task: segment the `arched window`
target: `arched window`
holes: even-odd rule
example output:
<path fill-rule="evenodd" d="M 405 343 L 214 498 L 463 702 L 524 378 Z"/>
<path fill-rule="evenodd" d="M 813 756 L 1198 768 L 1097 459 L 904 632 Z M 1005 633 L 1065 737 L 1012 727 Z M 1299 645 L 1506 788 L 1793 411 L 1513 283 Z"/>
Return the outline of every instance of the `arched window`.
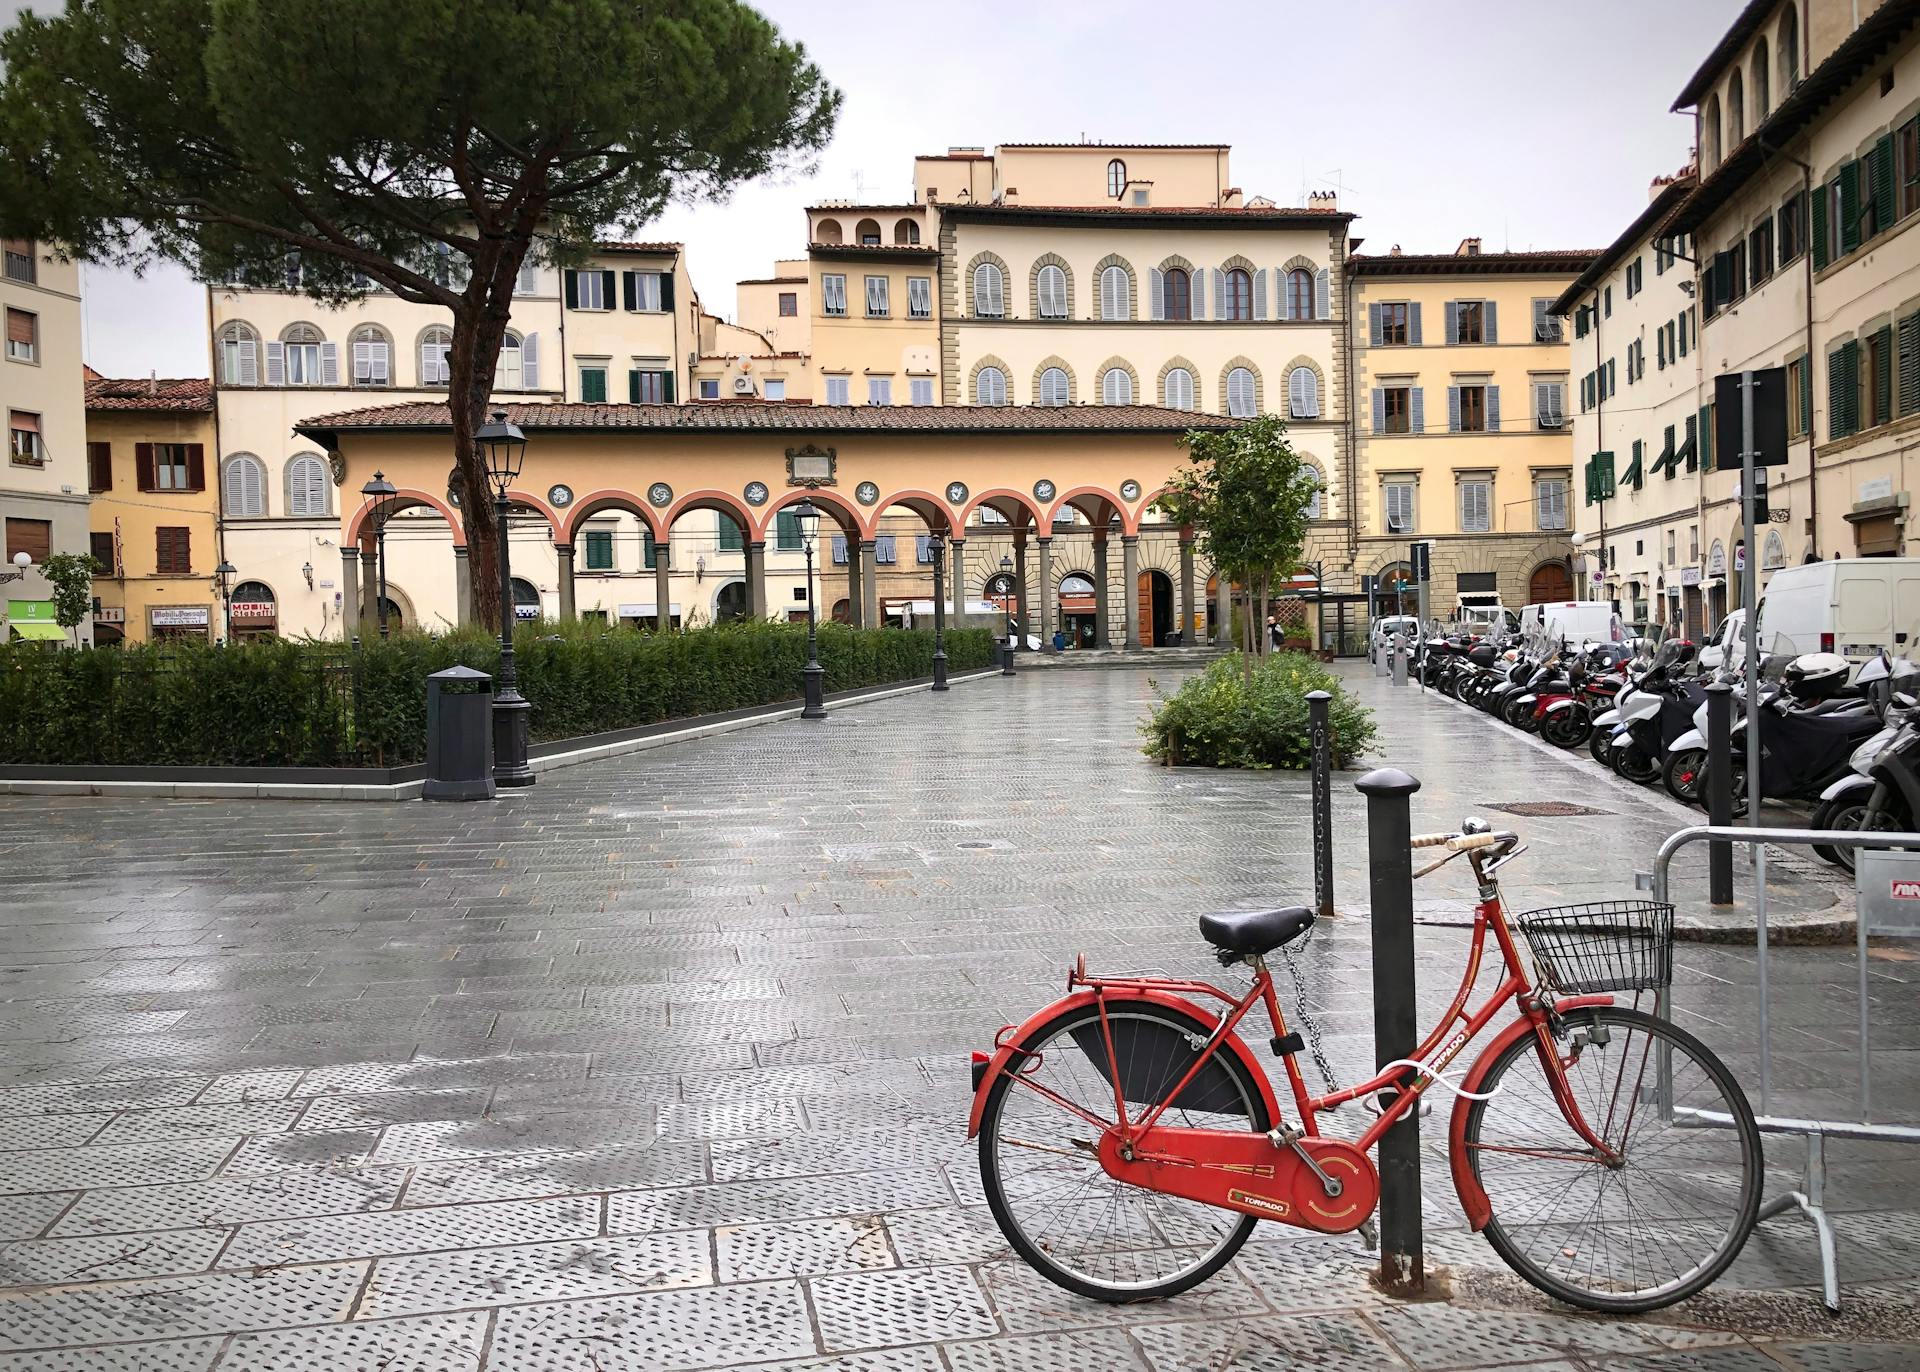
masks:
<path fill-rule="evenodd" d="M 880 226 L 876 220 L 864 217 L 856 226 L 856 239 L 860 245 L 875 246 L 882 242 Z"/>
<path fill-rule="evenodd" d="M 1059 585 L 1059 593 L 1063 596 L 1091 596 L 1095 594 L 1095 586 L 1091 577 L 1085 573 L 1071 572 L 1061 578 Z"/>
<path fill-rule="evenodd" d="M 286 507 L 290 517 L 325 517 L 329 512 L 328 506 L 329 474 L 325 461 L 315 453 L 295 455 L 286 468 L 287 498 Z"/>
<path fill-rule="evenodd" d="M 1286 283 L 1287 297 L 1286 309 L 1284 317 L 1291 320 L 1309 320 L 1315 318 L 1314 277 L 1312 273 L 1303 268 L 1297 268 L 1287 273 Z"/>
<path fill-rule="evenodd" d="M 1070 388 L 1067 373 L 1060 367 L 1049 367 L 1041 373 L 1038 383 L 1037 404 L 1044 406 L 1066 406 L 1070 399 Z"/>
<path fill-rule="evenodd" d="M 523 388 L 522 347 L 520 336 L 509 330 L 503 337 L 500 352 L 497 359 L 493 389 L 497 391 L 516 391 Z"/>
<path fill-rule="evenodd" d="M 1288 375 L 1289 414 L 1293 418 L 1318 418 L 1320 413 L 1317 375 L 1307 366 L 1296 366 Z"/>
<path fill-rule="evenodd" d="M 1756 128 L 1765 121 L 1770 111 L 1770 88 L 1771 76 L 1769 50 L 1767 41 L 1764 36 L 1757 41 L 1752 61 L 1751 91 L 1753 103 Z"/>
<path fill-rule="evenodd" d="M 235 320 L 222 327 L 218 335 L 219 375 L 222 386 L 256 386 L 260 384 L 259 335 L 249 324 Z"/>
<path fill-rule="evenodd" d="M 1109 265 L 1100 273 L 1100 311 L 1102 320 L 1115 321 L 1130 319 L 1132 314 L 1130 294 L 1130 283 L 1127 271 L 1118 265 Z"/>
<path fill-rule="evenodd" d="M 1194 410 L 1194 378 L 1191 372 L 1181 366 L 1168 370 L 1164 380 L 1164 403 L 1167 408 L 1184 411 Z"/>
<path fill-rule="evenodd" d="M 1727 130 L 1726 145 L 1730 149 L 1738 145 L 1744 136 L 1744 86 L 1741 70 L 1737 66 L 1731 72 L 1728 85 L 1727 118 Z"/>
<path fill-rule="evenodd" d="M 1188 321 L 1192 317 L 1191 294 L 1191 276 L 1184 268 L 1168 268 L 1164 274 L 1163 289 L 1164 317 L 1170 321 Z"/>
<path fill-rule="evenodd" d="M 983 262 L 976 266 L 973 274 L 974 316 L 982 318 L 999 318 L 1004 316 L 1004 278 L 999 266 L 991 262 Z"/>
<path fill-rule="evenodd" d="M 1783 99 L 1789 94 L 1800 79 L 1799 60 L 1799 30 L 1796 6 L 1790 4 L 1783 13 L 1777 41 L 1780 82 Z"/>
<path fill-rule="evenodd" d="M 1107 194 L 1110 199 L 1119 200 L 1124 193 L 1127 182 L 1126 164 L 1121 159 L 1113 159 L 1107 165 Z"/>
<path fill-rule="evenodd" d="M 351 384 L 356 387 L 385 387 L 393 384 L 391 339 L 379 325 L 363 324 L 352 331 L 349 338 L 351 370 Z"/>
<path fill-rule="evenodd" d="M 894 242 L 899 245 L 918 245 L 921 241 L 921 230 L 917 221 L 903 218 L 896 223 L 894 234 Z"/>
<path fill-rule="evenodd" d="M 249 453 L 240 453 L 228 458 L 222 478 L 222 496 L 225 515 L 236 518 L 261 517 L 267 513 L 264 491 L 266 480 L 265 466 L 258 458 Z"/>
<path fill-rule="evenodd" d="M 447 358 L 451 347 L 451 332 L 443 326 L 431 326 L 422 332 L 419 343 L 419 383 L 422 388 L 446 387 L 451 377 Z"/>
<path fill-rule="evenodd" d="M 1005 405 L 1007 401 L 1007 388 L 1005 375 L 998 367 L 988 366 L 980 369 L 975 379 L 975 403 L 982 405 Z"/>
<path fill-rule="evenodd" d="M 843 229 L 837 219 L 826 218 L 819 221 L 815 229 L 815 241 L 825 244 L 841 244 L 843 240 Z"/>
<path fill-rule="evenodd" d="M 286 328 L 277 344 L 269 343 L 267 350 L 267 379 L 269 385 L 305 386 L 338 385 L 337 357 L 318 328 L 310 324 L 296 323 Z"/>
<path fill-rule="evenodd" d="M 1255 412 L 1255 385 L 1253 373 L 1246 367 L 1236 367 L 1229 372 L 1226 381 L 1227 414 L 1232 417 L 1252 417 Z"/>
<path fill-rule="evenodd" d="M 1252 286 L 1251 275 L 1245 269 L 1235 268 L 1225 272 L 1223 278 L 1218 317 L 1225 320 L 1243 321 L 1252 319 Z"/>
<path fill-rule="evenodd" d="M 1770 530 L 1764 545 L 1761 566 L 1762 570 L 1774 570 L 1784 566 L 1786 562 L 1786 553 L 1784 543 L 1778 531 Z"/>
<path fill-rule="evenodd" d="M 1049 264 L 1040 269 L 1037 278 L 1037 295 L 1038 317 L 1045 319 L 1056 319 L 1065 318 L 1068 311 L 1067 298 L 1067 283 L 1064 270 L 1057 265 Z"/>
<path fill-rule="evenodd" d="M 1103 374 L 1101 384 L 1103 403 L 1111 405 L 1129 405 L 1133 403 L 1133 380 L 1130 374 L 1120 367 L 1111 367 Z"/>
<path fill-rule="evenodd" d="M 541 603 L 538 590 L 531 582 L 519 577 L 513 577 L 511 581 L 516 619 L 525 620 L 539 619 L 541 610 Z"/>
<path fill-rule="evenodd" d="M 1307 508 L 1306 517 L 1310 520 L 1318 520 L 1323 518 L 1325 483 L 1325 477 L 1313 463 L 1306 463 L 1304 469 L 1314 482 L 1314 493 Z"/>
<path fill-rule="evenodd" d="M 1699 117 L 1699 154 L 1702 174 L 1710 172 L 1719 165 L 1721 150 L 1721 121 L 1719 96 L 1716 92 L 1702 105 Z"/>

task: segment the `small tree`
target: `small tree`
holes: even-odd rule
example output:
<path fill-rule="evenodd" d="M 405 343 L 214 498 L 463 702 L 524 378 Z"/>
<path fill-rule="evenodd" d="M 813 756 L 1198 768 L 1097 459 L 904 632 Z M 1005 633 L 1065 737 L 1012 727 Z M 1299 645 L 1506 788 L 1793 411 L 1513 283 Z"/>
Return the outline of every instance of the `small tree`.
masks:
<path fill-rule="evenodd" d="M 450 313 L 449 398 L 454 466 L 467 493 L 486 489 L 472 436 L 484 416 L 522 260 L 577 261 L 608 226 L 632 235 L 674 198 L 713 197 L 826 143 L 841 100 L 798 44 L 786 42 L 762 15 L 736 0 L 402 0 L 333 0 L 295 7 L 254 0 L 71 0 L 63 14 L 23 14 L 0 43 L 0 235 L 49 239 L 88 259 L 139 266 L 156 257 L 180 261 L 204 280 L 291 283 L 320 301 L 341 302 L 376 286 Z M 500 616 L 493 503 L 470 497 L 461 503 L 478 618 L 497 627 Z"/>
<path fill-rule="evenodd" d="M 1189 431 L 1183 439 L 1192 460 L 1177 473 L 1159 503 L 1180 523 L 1195 526 L 1195 543 L 1222 577 L 1238 581 L 1249 590 L 1245 672 L 1250 681 L 1253 657 L 1266 649 L 1262 627 L 1273 580 L 1289 575 L 1298 566 L 1304 550 L 1309 511 L 1318 490 L 1318 477 L 1291 446 L 1283 420 L 1264 414 L 1225 431 Z M 1255 617 L 1253 599 L 1256 591 L 1261 614 Z"/>
<path fill-rule="evenodd" d="M 42 576 L 53 588 L 52 599 L 57 623 L 78 641 L 74 631 L 91 610 L 92 598 L 92 579 L 96 573 L 97 563 L 89 554 L 60 553 L 49 556 L 41 567 Z"/>

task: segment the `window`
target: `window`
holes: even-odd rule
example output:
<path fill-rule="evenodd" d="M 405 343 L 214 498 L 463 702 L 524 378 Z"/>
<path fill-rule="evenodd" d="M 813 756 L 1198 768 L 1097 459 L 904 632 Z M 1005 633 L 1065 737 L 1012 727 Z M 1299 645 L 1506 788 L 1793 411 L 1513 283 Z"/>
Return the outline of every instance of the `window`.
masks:
<path fill-rule="evenodd" d="M 720 394 L 720 388 L 718 379 L 707 378 L 699 380 L 699 398 L 706 400 L 718 399 Z"/>
<path fill-rule="evenodd" d="M 357 387 L 384 387 L 391 384 L 391 344 L 385 333 L 375 325 L 361 325 L 350 334 L 349 349 L 351 368 L 351 384 Z"/>
<path fill-rule="evenodd" d="M 1111 367 L 1103 375 L 1101 381 L 1102 399 L 1104 403 L 1111 405 L 1128 405 L 1133 403 L 1133 380 L 1130 374 L 1120 367 Z"/>
<path fill-rule="evenodd" d="M 1798 257 L 1806 248 L 1806 201 L 1804 195 L 1796 193 L 1784 201 L 1777 217 L 1778 264 L 1782 266 Z"/>
<path fill-rule="evenodd" d="M 1602 317 L 1610 318 L 1612 311 L 1612 298 L 1611 285 L 1603 288 L 1601 299 L 1602 305 Z"/>
<path fill-rule="evenodd" d="M 1375 391 L 1374 431 L 1385 433 L 1412 433 L 1411 406 L 1412 388 L 1405 386 L 1389 386 Z"/>
<path fill-rule="evenodd" d="M 1236 367 L 1229 372 L 1226 379 L 1226 406 L 1228 415 L 1232 417 L 1252 417 L 1256 412 L 1256 392 L 1255 379 L 1252 371 L 1244 367 Z"/>
<path fill-rule="evenodd" d="M 1747 247 L 1747 276 L 1751 284 L 1756 287 L 1773 273 L 1774 265 L 1774 253 L 1773 220 L 1768 218 L 1755 227 L 1748 236 Z"/>
<path fill-rule="evenodd" d="M 156 553 L 155 572 L 160 575 L 191 575 L 192 567 L 190 529 L 185 527 L 161 527 L 156 528 Z"/>
<path fill-rule="evenodd" d="M 1487 335 L 1486 318 L 1489 309 L 1488 302 L 1478 301 L 1457 301 L 1449 303 L 1448 312 L 1451 317 L 1449 344 L 1479 344 L 1492 341 Z"/>
<path fill-rule="evenodd" d="M 908 277 L 907 281 L 908 289 L 909 317 L 916 319 L 926 319 L 931 317 L 931 277 Z"/>
<path fill-rule="evenodd" d="M 569 270 L 566 274 L 567 306 L 573 309 L 592 311 L 612 310 L 613 272 L 609 270 Z"/>
<path fill-rule="evenodd" d="M 119 576 L 116 552 L 116 541 L 112 532 L 90 532 L 89 541 L 89 552 L 96 566 L 96 576 Z"/>
<path fill-rule="evenodd" d="M 780 317 L 798 317 L 798 312 L 797 292 L 780 292 L 778 296 L 778 313 Z"/>
<path fill-rule="evenodd" d="M 845 316 L 847 312 L 846 289 L 846 278 L 844 274 L 823 274 L 821 279 L 822 285 L 822 306 L 823 314 L 829 316 Z"/>
<path fill-rule="evenodd" d="M 1549 430 L 1562 428 L 1565 424 L 1564 399 L 1564 382 L 1536 382 L 1534 389 L 1536 422 L 1538 428 Z"/>
<path fill-rule="evenodd" d="M 744 533 L 741 526 L 726 514 L 720 512 L 717 516 L 718 534 L 718 547 L 720 551 L 744 551 Z"/>
<path fill-rule="evenodd" d="M 1810 371 L 1807 365 L 1807 359 L 1803 356 L 1787 363 L 1788 418 L 1790 436 L 1805 437 L 1810 429 L 1811 420 Z"/>
<path fill-rule="evenodd" d="M 1403 301 L 1376 306 L 1379 322 L 1379 342 L 1385 346 L 1406 346 L 1409 342 L 1409 305 Z"/>
<path fill-rule="evenodd" d="M 1107 166 L 1107 190 L 1108 198 L 1117 200 L 1123 195 L 1127 182 L 1126 165 L 1121 159 L 1112 159 Z"/>
<path fill-rule="evenodd" d="M 643 565 L 646 570 L 656 570 L 660 562 L 660 548 L 651 529 L 643 529 Z"/>
<path fill-rule="evenodd" d="M 801 534 L 797 520 L 791 510 L 780 510 L 776 516 L 776 536 L 775 545 L 777 551 L 800 551 L 802 546 Z"/>
<path fill-rule="evenodd" d="M 1893 335 L 1890 327 L 1884 327 L 1866 338 L 1864 387 L 1865 391 L 1864 427 L 1887 423 L 1893 417 Z"/>
<path fill-rule="evenodd" d="M 1898 413 L 1904 416 L 1920 413 L 1920 310 L 1901 318 L 1898 327 Z"/>
<path fill-rule="evenodd" d="M 306 453 L 294 457 L 287 467 L 287 512 L 290 517 L 321 518 L 329 513 L 330 474 L 326 462 L 318 454 Z"/>
<path fill-rule="evenodd" d="M 1191 372 L 1181 367 L 1174 367 L 1167 372 L 1164 381 L 1164 403 L 1167 408 L 1184 411 L 1194 410 L 1194 379 Z"/>
<path fill-rule="evenodd" d="M 1744 116 L 1744 84 L 1741 72 L 1737 66 L 1730 74 L 1728 85 L 1727 116 L 1727 144 L 1729 148 L 1735 147 L 1743 140 L 1745 123 Z"/>
<path fill-rule="evenodd" d="M 5 329 L 6 355 L 9 360 L 30 363 L 37 361 L 37 314 L 8 307 L 5 311 Z"/>
<path fill-rule="evenodd" d="M 516 277 L 515 294 L 525 296 L 535 295 L 540 291 L 539 263 L 529 257 L 523 260 Z"/>
<path fill-rule="evenodd" d="M 0 239 L 0 261 L 4 261 L 4 278 L 33 285 L 37 280 L 37 262 L 32 242 L 26 239 Z"/>
<path fill-rule="evenodd" d="M 1902 218 L 1920 209 L 1920 116 L 1899 127 L 1896 136 L 1895 174 L 1898 188 L 1896 214 Z"/>
<path fill-rule="evenodd" d="M 1191 276 L 1185 269 L 1176 267 L 1165 270 L 1163 284 L 1163 308 L 1165 319 L 1171 321 L 1188 321 L 1192 318 L 1191 297 Z"/>
<path fill-rule="evenodd" d="M 624 305 L 629 312 L 663 312 L 672 308 L 671 275 L 658 271 L 628 271 L 623 274 Z"/>
<path fill-rule="evenodd" d="M 1070 383 L 1066 372 L 1060 367 L 1049 367 L 1042 372 L 1038 380 L 1036 403 L 1043 406 L 1064 406 L 1070 403 Z"/>
<path fill-rule="evenodd" d="M 990 262 L 978 264 L 973 273 L 974 315 L 981 318 L 1004 318 L 1004 277 L 998 265 Z"/>
<path fill-rule="evenodd" d="M 1829 352 L 1827 358 L 1829 374 L 1829 441 L 1845 438 L 1859 430 L 1859 343 L 1851 340 Z"/>
<path fill-rule="evenodd" d="M 630 403 L 641 404 L 674 404 L 673 374 L 659 366 L 631 369 L 628 374 L 628 398 Z"/>
<path fill-rule="evenodd" d="M 13 410 L 9 412 L 10 458 L 14 465 L 42 467 L 47 459 L 40 426 L 39 413 Z"/>
<path fill-rule="evenodd" d="M 1462 533 L 1485 533 L 1491 531 L 1491 482 L 1483 479 L 1461 480 L 1458 485 L 1459 503 L 1459 526 Z"/>
<path fill-rule="evenodd" d="M 604 364 L 583 364 L 579 370 L 579 388 L 581 401 L 585 403 L 606 403 L 608 398 L 608 367 Z"/>
<path fill-rule="evenodd" d="M 1488 430 L 1488 410 L 1487 399 L 1489 387 L 1477 384 L 1450 387 L 1453 423 L 1449 426 L 1452 432 L 1483 432 Z"/>
<path fill-rule="evenodd" d="M 864 278 L 866 316 L 878 318 L 887 317 L 890 313 L 889 285 L 890 279 L 883 275 L 877 276 L 869 275 Z"/>
<path fill-rule="evenodd" d="M 891 378 L 884 376 L 872 376 L 867 378 L 867 392 L 866 403 L 870 405 L 888 405 L 892 404 L 891 393 Z"/>
<path fill-rule="evenodd" d="M 112 458 L 111 443 L 104 441 L 89 441 L 87 445 L 89 488 L 90 493 L 97 493 L 111 490 L 113 485 Z"/>
<path fill-rule="evenodd" d="M 1770 90 L 1771 76 L 1768 44 L 1763 36 L 1757 41 L 1752 60 L 1752 79 L 1751 84 L 1756 128 L 1765 121 L 1770 110 Z"/>
<path fill-rule="evenodd" d="M 259 382 L 258 336 L 249 325 L 236 321 L 223 326 L 218 336 L 219 375 L 221 384 L 227 386 L 257 386 Z"/>
<path fill-rule="evenodd" d="M 899 245 L 917 245 L 921 243 L 921 230 L 918 221 L 910 219 L 898 220 L 894 231 L 894 242 Z"/>
<path fill-rule="evenodd" d="M 1005 374 L 998 367 L 988 366 L 980 369 L 975 378 L 975 403 L 983 405 L 1007 405 L 1007 390 Z"/>
<path fill-rule="evenodd" d="M 1285 318 L 1291 320 L 1308 320 L 1315 317 L 1315 282 L 1313 274 L 1302 268 L 1296 268 L 1286 274 Z"/>
<path fill-rule="evenodd" d="M 451 332 L 444 327 L 432 326 L 421 334 L 419 348 L 419 364 L 420 384 L 423 388 L 444 387 L 449 384 L 450 374 L 448 359 L 451 347 Z"/>
<path fill-rule="evenodd" d="M 584 534 L 585 570 L 594 571 L 608 571 L 614 569 L 613 536 L 612 530 L 589 530 Z"/>
<path fill-rule="evenodd" d="M 1388 533 L 1410 533 L 1414 527 L 1414 508 L 1415 486 L 1410 482 L 1388 482 L 1382 487 Z"/>
<path fill-rule="evenodd" d="M 1320 413 L 1318 391 L 1318 377 L 1309 367 L 1297 366 L 1288 375 L 1289 415 L 1293 418 L 1318 418 Z"/>
<path fill-rule="evenodd" d="M 786 397 L 786 380 L 782 378 L 768 378 L 763 382 L 762 389 L 763 400 L 771 401 L 784 401 Z"/>
<path fill-rule="evenodd" d="M 846 376 L 827 376 L 825 380 L 826 404 L 844 406 L 850 404 L 850 379 Z"/>
<path fill-rule="evenodd" d="M 1634 261 L 1627 265 L 1625 273 L 1625 288 L 1627 299 L 1633 299 L 1643 287 L 1643 260 L 1637 257 Z"/>
<path fill-rule="evenodd" d="M 909 403 L 916 406 L 930 406 L 934 404 L 933 381 L 932 377 L 911 377 L 909 381 Z"/>
<path fill-rule="evenodd" d="M 265 488 L 266 474 L 264 465 L 251 454 L 239 454 L 229 459 L 223 473 L 222 497 L 225 515 L 242 519 L 262 517 L 266 514 Z"/>
<path fill-rule="evenodd" d="M 162 491 L 187 491 L 204 489 L 204 475 L 195 469 L 199 464 L 199 445 L 172 443 L 157 443 L 150 446 L 152 454 L 153 483 L 144 489 Z"/>
<path fill-rule="evenodd" d="M 856 226 L 856 236 L 859 243 L 864 246 L 878 246 L 881 242 L 881 230 L 877 221 L 870 218 L 862 218 Z"/>
<path fill-rule="evenodd" d="M 1055 319 L 1066 318 L 1068 311 L 1067 282 L 1063 269 L 1053 264 L 1047 264 L 1039 270 L 1036 283 L 1038 318 Z"/>
<path fill-rule="evenodd" d="M 1553 301 L 1543 298 L 1532 301 L 1534 333 L 1534 341 L 1540 343 L 1558 343 L 1563 341 L 1564 327 L 1562 318 L 1550 312 Z"/>
<path fill-rule="evenodd" d="M 1536 528 L 1540 531 L 1565 531 L 1568 527 L 1568 513 L 1567 506 L 1568 482 L 1563 478 L 1539 478 L 1535 484 Z"/>
<path fill-rule="evenodd" d="M 893 536 L 881 535 L 874 539 L 874 562 L 883 565 L 894 565 L 897 561 L 896 540 Z"/>
<path fill-rule="evenodd" d="M 1304 464 L 1306 472 L 1313 482 L 1313 493 L 1304 515 L 1310 522 L 1324 518 L 1324 495 L 1326 484 L 1324 475 L 1313 464 Z"/>
<path fill-rule="evenodd" d="M 1799 40 L 1797 10 L 1790 4 L 1783 13 L 1777 42 L 1781 79 L 1780 84 L 1783 99 L 1799 81 Z"/>
<path fill-rule="evenodd" d="M 507 332 L 503 337 L 499 353 L 497 358 L 493 389 L 503 391 L 516 391 L 522 389 L 522 340 L 512 332 Z"/>
<path fill-rule="evenodd" d="M 1233 321 L 1249 321 L 1253 318 L 1252 301 L 1252 281 L 1250 273 L 1239 267 L 1224 272 L 1217 314 L 1217 318 Z"/>
<path fill-rule="evenodd" d="M 1126 270 L 1118 265 L 1110 265 L 1102 270 L 1099 283 L 1101 319 L 1111 321 L 1126 320 L 1131 317 L 1130 283 Z"/>
<path fill-rule="evenodd" d="M 9 566 L 19 553 L 25 552 L 33 564 L 43 564 L 51 553 L 51 521 L 9 517 L 5 519 L 6 557 Z"/>

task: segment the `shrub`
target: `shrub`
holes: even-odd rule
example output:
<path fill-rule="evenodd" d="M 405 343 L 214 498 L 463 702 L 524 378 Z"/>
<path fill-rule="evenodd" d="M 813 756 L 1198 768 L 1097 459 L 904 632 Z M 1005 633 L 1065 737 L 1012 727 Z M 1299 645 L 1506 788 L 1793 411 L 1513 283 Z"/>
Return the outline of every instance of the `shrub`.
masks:
<path fill-rule="evenodd" d="M 485 632 L 469 629 L 443 635 L 409 632 L 348 644 L 266 639 L 223 646 L 183 643 L 51 651 L 25 646 L 0 646 L 0 763 L 149 765 L 394 766 L 418 762 L 425 756 L 426 676 L 457 663 L 498 675 L 499 643 Z M 797 699 L 805 656 L 805 625 L 741 622 L 666 635 L 577 621 L 522 624 L 514 640 L 520 690 L 532 702 L 531 737 L 544 742 Z M 819 651 L 828 691 L 877 685 L 930 675 L 934 642 L 929 632 L 820 626 Z M 958 673 L 990 665 L 993 643 L 988 629 L 959 629 L 945 636 L 950 669 Z"/>
<path fill-rule="evenodd" d="M 1170 695 L 1164 695 L 1142 731 L 1147 737 L 1146 753 L 1171 765 L 1259 768 L 1308 769 L 1311 764 L 1308 692 L 1328 690 L 1332 757 L 1335 768 L 1346 768 L 1369 749 L 1376 735 L 1372 714 L 1348 695 L 1334 675 L 1307 654 L 1287 652 L 1267 656 L 1256 665 L 1248 682 L 1238 655 L 1221 658 Z"/>

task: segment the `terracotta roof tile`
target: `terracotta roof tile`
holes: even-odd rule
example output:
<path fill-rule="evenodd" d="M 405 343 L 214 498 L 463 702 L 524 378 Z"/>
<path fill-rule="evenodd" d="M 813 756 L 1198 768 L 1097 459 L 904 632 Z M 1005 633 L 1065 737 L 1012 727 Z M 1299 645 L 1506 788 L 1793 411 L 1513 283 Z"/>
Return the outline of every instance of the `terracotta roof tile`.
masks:
<path fill-rule="evenodd" d="M 595 242 L 595 249 L 602 252 L 663 253 L 677 253 L 683 251 L 683 244 L 676 242 L 643 242 L 612 240 L 600 240 Z"/>
<path fill-rule="evenodd" d="M 103 378 L 96 375 L 88 378 L 85 384 L 87 410 L 103 411 L 153 412 L 158 411 L 187 412 L 211 412 L 214 407 L 212 382 L 204 378 Z"/>
<path fill-rule="evenodd" d="M 810 253 L 833 254 L 873 254 L 877 255 L 900 254 L 915 256 L 938 256 L 941 250 L 936 246 L 924 244 L 868 244 L 811 242 L 807 246 Z"/>
<path fill-rule="evenodd" d="M 996 216 L 1019 217 L 1074 217 L 1159 219 L 1186 218 L 1251 222 L 1297 220 L 1315 222 L 1350 220 L 1359 217 L 1349 212 L 1308 207 L 1231 207 L 1154 205 L 1144 206 L 1109 204 L 1086 206 L 1052 206 L 1026 203 L 982 202 L 942 203 L 942 214 L 961 217 L 980 218 Z"/>
<path fill-rule="evenodd" d="M 1355 276 L 1405 276 L 1429 274 L 1489 274 L 1535 272 L 1578 272 L 1586 268 L 1604 250 L 1598 249 L 1503 252 L 1372 255 L 1354 255 L 1348 259 L 1348 268 Z"/>

